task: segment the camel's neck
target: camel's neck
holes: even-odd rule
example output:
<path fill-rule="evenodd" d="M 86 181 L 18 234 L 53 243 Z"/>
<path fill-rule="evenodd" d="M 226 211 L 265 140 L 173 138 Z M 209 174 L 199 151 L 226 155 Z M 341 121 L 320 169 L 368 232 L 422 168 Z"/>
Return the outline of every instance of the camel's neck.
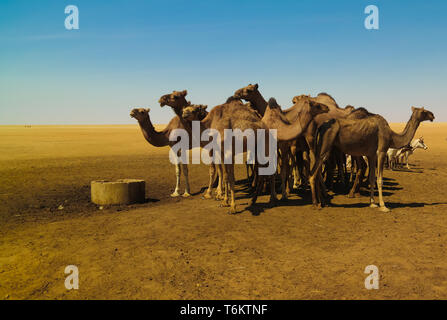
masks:
<path fill-rule="evenodd" d="M 303 134 L 306 130 L 313 118 L 308 112 L 304 114 L 291 124 L 287 123 L 280 118 L 278 114 L 275 114 L 267 108 L 266 114 L 263 119 L 271 129 L 277 129 L 277 141 L 288 141 L 293 140 L 297 138 Z"/>
<path fill-rule="evenodd" d="M 262 116 L 264 116 L 266 109 L 268 103 L 267 102 L 263 97 L 260 92 L 256 90 L 255 93 L 254 97 L 249 100 L 254 106 L 260 114 Z"/>
<path fill-rule="evenodd" d="M 413 113 L 410 119 L 407 123 L 404 129 L 401 133 L 396 133 L 392 130 L 392 139 L 390 147 L 393 148 L 397 148 L 395 149 L 401 148 L 409 144 L 413 138 L 420 123 L 421 122 L 416 119 L 415 113 Z"/>
<path fill-rule="evenodd" d="M 161 132 L 157 132 L 151 122 L 149 115 L 143 119 L 138 121 L 141 130 L 146 140 L 152 145 L 156 147 L 162 147 L 166 146 L 170 144 L 169 137 L 169 131 L 165 130 Z"/>
<path fill-rule="evenodd" d="M 300 106 L 297 104 L 296 104 L 290 108 L 283 111 L 283 113 L 287 118 L 289 121 L 294 122 L 297 120 L 297 116 L 298 117 L 301 110 Z"/>
<path fill-rule="evenodd" d="M 176 105 L 170 105 L 176 115 L 181 119 L 182 119 L 182 117 L 183 109 L 190 104 L 183 96 L 181 99 L 181 101 L 176 101 Z"/>

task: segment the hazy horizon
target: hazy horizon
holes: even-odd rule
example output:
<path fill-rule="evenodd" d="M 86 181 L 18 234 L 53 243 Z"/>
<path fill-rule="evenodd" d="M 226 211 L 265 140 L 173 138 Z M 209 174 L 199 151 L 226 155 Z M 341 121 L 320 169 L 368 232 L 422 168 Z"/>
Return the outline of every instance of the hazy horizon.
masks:
<path fill-rule="evenodd" d="M 166 1 L 161 3 L 149 1 L 115 1 L 103 2 L 80 0 L 73 3 L 54 0 L 34 2 L 19 0 L 0 2 L 0 125 L 65 125 L 136 124 L 128 115 L 133 107 L 144 106 L 151 107 L 151 118 L 154 123 L 166 124 L 175 115 L 170 108 L 160 108 L 157 102 L 161 95 L 177 90 L 188 90 L 187 99 L 194 103 L 207 104 L 209 109 L 222 103 L 238 89 L 250 83 L 257 83 L 264 98 L 275 97 L 283 109 L 290 107 L 292 97 L 299 94 L 316 94 L 326 92 L 332 95 L 341 107 L 350 104 L 382 115 L 391 123 L 408 121 L 412 106 L 424 106 L 435 114 L 435 122 L 447 122 L 447 111 L 442 107 L 447 98 L 447 83 L 446 40 L 447 22 L 444 18 L 447 3 L 432 0 L 416 2 L 394 1 L 284 1 L 280 3 L 271 1 Z M 364 29 L 365 7 L 371 4 L 377 5 L 380 13 L 380 30 Z M 79 7 L 79 30 L 65 30 L 65 5 L 73 4 Z"/>

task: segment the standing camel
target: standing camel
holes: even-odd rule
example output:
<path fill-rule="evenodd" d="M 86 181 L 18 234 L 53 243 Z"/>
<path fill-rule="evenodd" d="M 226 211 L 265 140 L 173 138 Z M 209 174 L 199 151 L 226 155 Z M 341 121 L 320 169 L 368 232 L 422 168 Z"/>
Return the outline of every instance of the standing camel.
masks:
<path fill-rule="evenodd" d="M 297 147 L 297 140 L 293 140 L 291 141 L 283 141 L 278 143 L 278 146 L 280 158 L 280 169 L 282 200 L 286 200 L 290 191 L 290 183 L 288 180 L 290 169 L 290 160 L 292 163 L 292 168 L 296 167 L 295 161 L 296 159 L 295 155 Z M 260 114 L 262 116 L 264 116 L 268 103 L 261 94 L 258 89 L 259 88 L 258 84 L 253 85 L 249 83 L 249 85 L 235 91 L 234 98 L 243 99 L 251 103 Z M 287 112 L 291 110 L 289 109 L 286 111 L 281 111 L 280 115 L 286 123 L 294 122 L 298 117 L 300 113 Z M 297 183 L 297 171 L 294 169 L 294 187 Z M 298 139 L 302 138 L 301 135 Z"/>
<path fill-rule="evenodd" d="M 191 140 L 193 136 L 192 131 L 191 122 L 186 120 L 182 116 L 184 108 L 189 106 L 192 104 L 186 100 L 187 90 L 182 91 L 173 91 L 173 93 L 164 95 L 159 99 L 160 106 L 163 107 L 167 105 L 172 108 L 174 112 L 181 121 L 183 125 L 182 129 L 186 129 Z M 222 195 L 222 176 L 218 171 L 216 172 L 216 167 L 212 162 L 209 169 L 209 182 L 207 190 L 204 195 L 205 199 L 212 199 L 212 187 L 214 183 L 217 172 L 219 180 L 218 185 L 216 191 L 216 199 L 221 199 Z M 202 143 L 202 140 L 200 143 L 202 148 L 207 143 Z M 176 168 L 181 168 L 178 163 Z M 188 168 L 184 163 L 183 168 Z M 197 111 L 200 109 L 191 108 Z M 192 119 L 195 120 L 202 120 L 200 119 Z M 192 143 L 189 144 L 192 146 Z M 203 108 L 207 107 L 203 106 Z"/>
<path fill-rule="evenodd" d="M 150 144 L 156 147 L 160 147 L 171 146 L 177 142 L 168 140 L 172 131 L 178 129 L 185 129 L 185 121 L 177 116 L 171 119 L 168 125 L 161 131 L 156 131 L 150 119 L 149 115 L 150 109 L 140 108 L 136 108 L 131 111 L 130 116 L 137 120 L 144 137 Z M 186 197 L 190 196 L 190 189 L 187 164 L 182 164 L 178 163 L 176 166 L 176 184 L 175 191 L 170 195 L 173 197 L 179 197 L 181 167 L 183 167 L 183 172 L 185 179 L 185 191 L 182 197 Z M 196 111 L 194 120 L 201 120 L 207 115 L 206 106 L 194 106 Z"/>
<path fill-rule="evenodd" d="M 316 176 L 311 177 L 310 168 L 314 167 L 316 163 L 318 154 L 315 149 L 316 143 L 315 139 L 317 131 L 317 129 L 333 119 L 344 119 L 352 112 L 352 108 L 348 107 L 344 109 L 340 108 L 333 97 L 326 93 L 319 93 L 315 98 L 308 95 L 303 95 L 295 96 L 292 100 L 293 106 L 283 112 L 288 116 L 288 119 L 292 119 L 299 115 L 303 107 L 307 105 L 311 101 L 324 104 L 329 108 L 329 112 L 317 115 L 309 125 L 306 131 L 303 135 L 304 139 L 304 143 L 301 144 L 304 166 L 303 171 L 304 175 L 308 178 L 311 189 L 313 206 L 317 206 L 322 203 L 325 197 L 321 198 L 322 195 L 326 195 L 326 190 L 321 172 L 319 171 Z M 337 158 L 336 161 L 340 164 L 342 159 Z M 337 152 L 337 156 L 341 156 L 341 152 Z M 343 166 L 339 165 L 339 169 Z M 321 188 L 322 192 L 318 192 Z M 311 181 L 312 178 L 316 181 Z M 320 198 L 317 198 L 318 194 Z"/>
<path fill-rule="evenodd" d="M 360 119 L 355 120 L 345 119 L 332 120 L 332 124 L 319 129 L 319 157 L 316 164 L 312 169 L 312 177 L 314 178 L 321 169 L 321 165 L 328 156 L 333 146 L 337 147 L 346 154 L 354 156 L 366 156 L 368 160 L 369 170 L 370 198 L 370 207 L 378 207 L 374 200 L 375 175 L 377 170 L 377 182 L 379 197 L 379 209 L 384 212 L 390 211 L 385 205 L 382 194 L 383 170 L 386 153 L 389 148 L 400 148 L 408 144 L 414 136 L 417 129 L 422 121 L 433 121 L 435 117 L 433 113 L 423 108 L 412 107 L 412 115 L 405 128 L 402 133 L 395 133 L 390 127 L 387 121 L 381 115 L 375 115 Z"/>

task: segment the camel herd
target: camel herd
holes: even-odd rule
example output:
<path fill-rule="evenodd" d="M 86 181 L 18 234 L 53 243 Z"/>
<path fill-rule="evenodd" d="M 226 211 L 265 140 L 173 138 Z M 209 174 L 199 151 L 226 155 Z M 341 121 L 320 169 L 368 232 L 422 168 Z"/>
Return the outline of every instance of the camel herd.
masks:
<path fill-rule="evenodd" d="M 327 190 L 333 188 L 334 179 L 347 184 L 347 155 L 351 158 L 351 178 L 352 184 L 348 197 L 357 196 L 366 173 L 368 171 L 370 195 L 370 207 L 377 207 L 384 212 L 389 212 L 382 197 L 383 173 L 385 162 L 393 169 L 399 157 L 407 157 L 417 148 L 426 148 L 423 139 L 411 142 L 421 121 L 434 121 L 433 113 L 423 108 L 411 107 L 412 114 L 403 131 L 399 134 L 393 131 L 386 120 L 380 115 L 371 113 L 364 108 L 356 108 L 349 105 L 341 109 L 334 99 L 326 93 L 321 93 L 314 97 L 307 95 L 299 95 L 292 98 L 293 107 L 283 110 L 272 97 L 267 103 L 259 91 L 258 85 L 251 84 L 238 90 L 222 104 L 215 107 L 208 112 L 206 105 L 192 104 L 186 100 L 187 91 L 174 91 L 170 94 L 163 95 L 159 100 L 161 106 L 170 106 L 176 115 L 162 131 L 157 131 L 150 120 L 149 109 L 139 108 L 131 110 L 130 116 L 137 120 L 145 139 L 155 147 L 172 146 L 177 142 L 168 139 L 174 130 L 181 129 L 191 133 L 193 121 L 198 121 L 201 133 L 208 129 L 217 130 L 223 138 L 225 129 L 276 131 L 277 150 L 269 150 L 278 156 L 278 171 L 269 176 L 258 174 L 258 170 L 263 166 L 259 163 L 247 164 L 248 184 L 254 189 L 250 206 L 256 203 L 257 197 L 265 186 L 270 187 L 270 204 L 276 203 L 275 177 L 280 176 L 282 200 L 286 200 L 292 188 L 310 186 L 313 206 L 320 207 L 329 203 Z M 213 187 L 218 176 L 215 198 L 222 200 L 222 206 L 230 206 L 230 213 L 236 213 L 235 192 L 234 162 L 222 164 L 210 164 L 208 187 L 203 197 L 212 199 Z M 185 178 L 185 197 L 190 196 L 187 164 L 176 163 L 176 185 L 173 197 L 179 196 L 181 175 L 182 171 Z M 376 182 L 379 196 L 379 204 L 375 204 L 374 193 Z M 243 152 L 247 152 L 245 142 Z M 201 142 L 201 147 L 208 143 Z"/>

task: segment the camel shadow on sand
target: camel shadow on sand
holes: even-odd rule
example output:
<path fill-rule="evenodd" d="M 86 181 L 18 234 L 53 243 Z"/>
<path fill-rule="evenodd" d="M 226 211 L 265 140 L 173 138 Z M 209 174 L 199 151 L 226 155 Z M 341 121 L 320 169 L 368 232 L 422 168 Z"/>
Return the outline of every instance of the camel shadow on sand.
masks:
<path fill-rule="evenodd" d="M 437 202 L 433 203 L 412 202 L 408 203 L 396 202 L 392 202 L 386 201 L 386 206 L 391 209 L 406 208 L 421 208 L 427 206 L 445 205 L 446 203 Z M 342 204 L 332 204 L 328 206 L 330 207 L 341 208 L 367 208 L 369 207 L 369 203 L 365 202 L 364 203 Z"/>
<path fill-rule="evenodd" d="M 285 201 L 279 200 L 274 203 L 274 204 L 262 202 L 258 202 L 254 205 L 249 205 L 249 201 L 247 202 L 240 203 L 237 205 L 245 209 L 238 210 L 237 214 L 248 211 L 255 216 L 259 216 L 267 210 L 276 207 L 296 207 L 309 206 L 312 202 L 310 190 L 306 189 L 300 189 L 296 190 L 293 190 L 292 194 L 301 198 L 286 199 Z M 369 198 L 369 192 L 368 188 L 364 186 L 360 191 L 361 197 L 357 198 L 360 202 L 356 203 L 352 203 L 336 204 L 330 203 L 334 196 L 346 195 L 346 192 L 337 192 L 329 196 L 327 207 L 342 208 L 365 208 L 369 207 L 368 196 Z M 432 206 L 446 204 L 438 202 L 434 203 L 414 202 L 402 203 L 404 202 L 393 202 L 387 201 L 386 204 L 390 209 L 407 208 L 421 208 L 427 206 Z M 393 195 L 395 191 L 404 190 L 395 179 L 384 177 L 383 186 L 383 196 L 389 196 Z M 247 180 L 237 180 L 236 183 L 239 186 L 236 200 L 249 200 L 252 195 L 250 188 L 247 184 Z M 269 191 L 265 192 L 262 192 L 260 196 L 265 195 L 269 195 Z M 378 198 L 377 191 L 377 187 L 375 190 L 375 197 Z M 279 193 L 278 195 L 279 199 L 281 196 Z"/>

